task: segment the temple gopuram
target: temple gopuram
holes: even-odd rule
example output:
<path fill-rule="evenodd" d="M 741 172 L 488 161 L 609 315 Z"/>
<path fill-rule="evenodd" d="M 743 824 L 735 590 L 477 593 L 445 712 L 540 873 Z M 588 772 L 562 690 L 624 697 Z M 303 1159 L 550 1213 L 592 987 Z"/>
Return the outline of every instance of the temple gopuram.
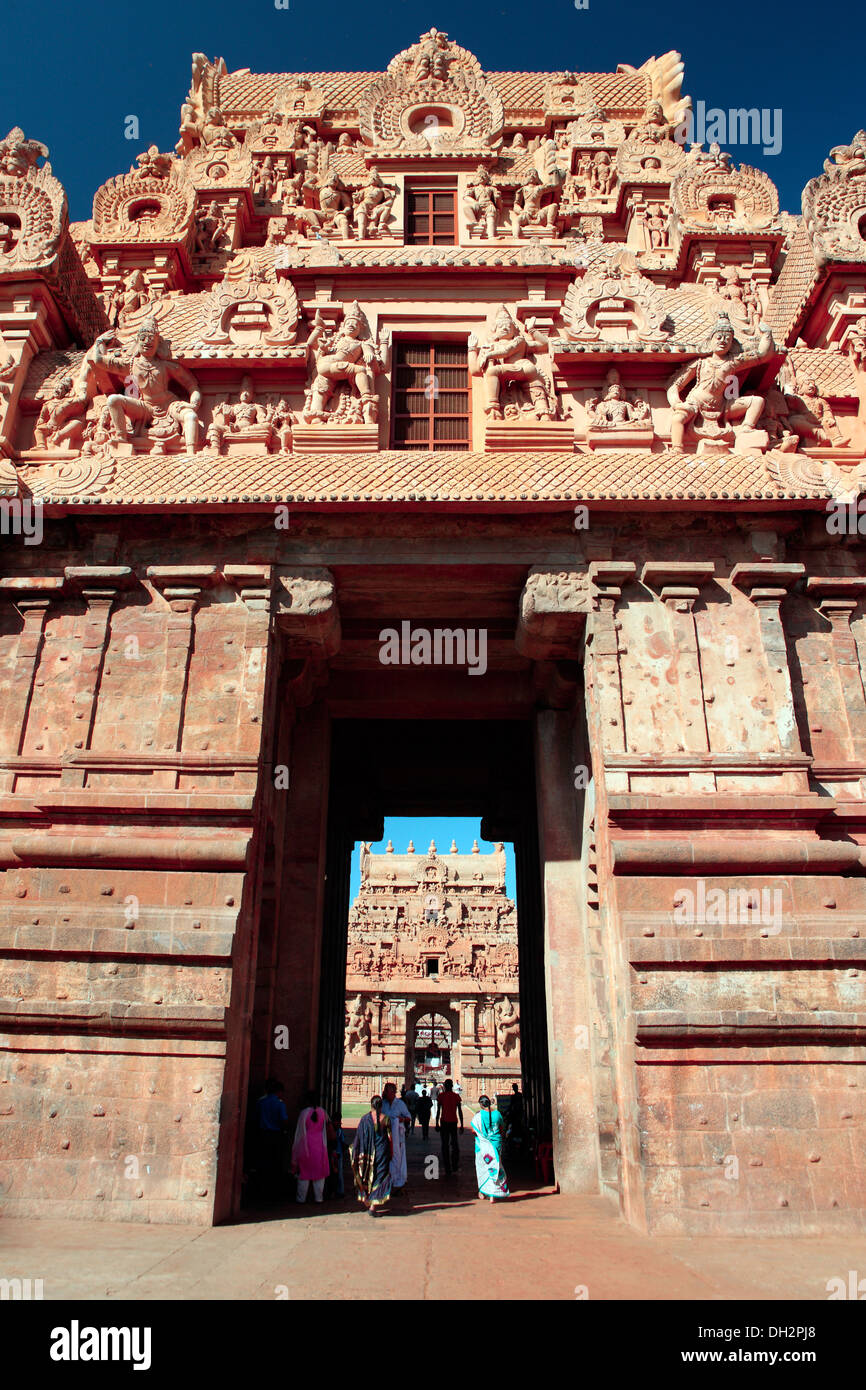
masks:
<path fill-rule="evenodd" d="M 267 1077 L 281 1081 L 293 1121 L 310 1084 L 332 1110 L 353 1078 L 403 1071 L 412 1009 L 425 1004 L 431 1045 L 449 1021 L 459 1079 L 520 1073 L 529 1130 L 551 1140 L 560 1190 L 606 1196 L 638 1230 L 702 1236 L 863 1231 L 866 1109 L 866 549 L 866 132 L 834 147 L 788 212 L 768 175 L 724 150 L 678 139 L 689 104 L 675 51 L 609 73 L 496 71 L 435 28 L 372 72 L 251 73 L 196 53 L 175 149 L 146 148 L 95 192 L 91 218 L 74 223 L 45 145 L 15 128 L 0 143 L 0 1188 L 6 1214 L 211 1224 L 240 1211 L 246 1125 Z M 471 932 L 447 919 L 462 898 L 445 853 L 385 865 L 369 862 L 347 949 L 353 846 L 380 841 L 386 816 L 477 816 L 486 842 L 514 845 L 516 927 L 495 866 L 469 888 Z M 417 936 L 394 968 L 395 935 L 362 927 L 358 912 L 393 914 L 403 874 Z M 519 1020 L 519 1055 L 490 997 L 491 913 L 505 919 L 499 981 Z M 515 937 L 520 969 L 505 971 Z"/>
<path fill-rule="evenodd" d="M 368 1101 L 389 1080 L 429 1086 L 451 1075 L 466 1099 L 511 1092 L 512 1083 L 521 1084 L 516 905 L 505 893 L 505 850 L 501 842 L 492 854 L 481 854 L 476 840 L 470 854 L 460 854 L 454 841 L 448 854 L 439 856 L 432 841 L 427 854 L 416 854 L 412 842 L 406 854 L 396 854 L 390 841 L 384 854 L 371 854 L 367 845 L 360 846 L 360 888 L 349 917 L 346 977 L 346 1022 L 343 1098 Z"/>

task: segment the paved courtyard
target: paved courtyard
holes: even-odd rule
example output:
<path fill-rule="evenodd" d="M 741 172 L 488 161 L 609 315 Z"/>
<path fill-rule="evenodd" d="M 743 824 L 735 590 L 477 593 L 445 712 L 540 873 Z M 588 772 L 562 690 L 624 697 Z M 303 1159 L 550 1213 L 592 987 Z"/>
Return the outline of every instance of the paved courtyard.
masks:
<path fill-rule="evenodd" d="M 462 1167 L 456 1179 L 425 1179 L 426 1157 L 439 1151 L 433 1130 L 428 1144 L 417 1134 L 411 1139 L 408 1195 L 395 1200 L 388 1216 L 374 1220 L 350 1197 L 318 1207 L 289 1205 L 249 1214 L 237 1225 L 211 1228 L 61 1221 L 0 1221 L 0 1277 L 43 1278 L 45 1299 L 223 1300 L 312 1299 L 426 1299 L 663 1300 L 792 1299 L 827 1300 L 827 1280 L 862 1266 L 863 1238 L 694 1239 L 642 1237 L 621 1221 L 612 1206 L 602 1198 L 562 1196 L 517 1180 L 515 1198 L 504 1204 L 479 1203 L 475 1195 L 471 1134 L 462 1136 Z"/>

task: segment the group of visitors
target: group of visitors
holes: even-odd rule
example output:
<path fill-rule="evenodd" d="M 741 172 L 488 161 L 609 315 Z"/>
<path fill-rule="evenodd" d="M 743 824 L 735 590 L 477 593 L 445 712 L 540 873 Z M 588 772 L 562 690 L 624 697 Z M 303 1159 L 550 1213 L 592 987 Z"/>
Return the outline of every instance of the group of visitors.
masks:
<path fill-rule="evenodd" d="M 402 1194 L 407 1182 L 407 1135 L 420 1123 L 424 1140 L 429 1137 L 430 1120 L 435 1108 L 435 1129 L 440 1134 L 442 1161 L 446 1178 L 456 1175 L 461 1161 L 458 1137 L 465 1129 L 460 1088 L 448 1077 L 433 1095 L 403 1086 L 401 1096 L 392 1082 L 370 1100 L 370 1109 L 360 1120 L 351 1147 L 351 1164 L 357 1197 L 374 1217 L 385 1211 L 392 1196 Z M 350 1145 L 339 1114 L 330 1119 L 314 1091 L 307 1094 L 296 1124 L 291 1153 L 291 1170 L 296 1178 L 296 1203 L 305 1204 L 311 1190 L 315 1204 L 323 1203 L 326 1184 L 330 1179 L 333 1195 L 344 1197 L 344 1155 Z M 503 1159 L 506 1122 L 495 1100 L 481 1095 L 471 1125 L 475 1138 L 475 1166 L 479 1197 L 493 1202 L 510 1196 Z M 282 1172 L 283 1141 L 290 1122 L 279 1082 L 270 1079 L 257 1107 L 264 1192 L 273 1197 L 278 1193 Z M 522 1110 L 522 1098 L 516 1085 L 509 1105 L 518 1115 Z"/>
<path fill-rule="evenodd" d="M 320 1104 L 317 1092 L 308 1091 L 298 1118 L 292 1143 L 290 1167 L 296 1178 L 296 1202 L 305 1204 L 311 1187 L 315 1203 L 323 1203 L 326 1183 L 330 1180 L 333 1195 L 341 1199 L 345 1196 L 344 1155 L 348 1146 L 348 1138 L 342 1126 L 342 1116 L 337 1114 L 331 1119 Z M 263 1195 L 270 1200 L 277 1199 L 282 1185 L 285 1135 L 289 1127 L 288 1111 L 281 1095 L 282 1083 L 270 1078 L 266 1083 L 265 1093 L 258 1101 L 259 1148 Z"/>

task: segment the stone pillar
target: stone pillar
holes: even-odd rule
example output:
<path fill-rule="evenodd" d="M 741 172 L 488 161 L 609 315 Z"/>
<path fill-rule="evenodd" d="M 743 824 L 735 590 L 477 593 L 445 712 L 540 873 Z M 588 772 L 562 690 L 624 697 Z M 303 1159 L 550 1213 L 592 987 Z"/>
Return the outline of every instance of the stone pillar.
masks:
<path fill-rule="evenodd" d="M 581 834 L 573 775 L 574 750 L 575 686 L 561 681 L 561 663 L 577 659 L 589 605 L 589 586 L 585 570 L 558 571 L 536 567 L 531 570 L 521 597 L 517 641 L 518 649 L 549 667 L 548 691 L 564 708 L 538 710 L 535 725 L 535 759 L 544 917 L 545 986 L 553 1115 L 554 1162 L 557 1179 L 563 1191 L 596 1193 L 599 1189 L 598 1129 L 593 1082 L 593 1053 L 589 1044 L 591 1015 L 587 938 L 581 898 Z M 633 564 L 622 575 L 634 574 Z"/>
<path fill-rule="evenodd" d="M 52 598 L 59 595 L 65 584 L 62 577 L 0 578 L 0 592 L 13 602 L 23 621 L 23 627 L 18 639 L 13 669 L 5 700 L 0 711 L 0 756 L 13 760 L 13 765 L 1 773 L 0 790 L 7 794 L 14 789 L 16 777 L 14 762 L 22 747 L 29 707 L 43 644 L 45 624 Z"/>
<path fill-rule="evenodd" d="M 832 576 L 828 577 L 809 577 L 806 584 L 807 592 L 818 601 L 819 612 L 831 623 L 833 649 L 836 668 L 841 687 L 853 758 L 860 761 L 866 760 L 866 698 L 856 641 L 850 627 L 851 618 L 866 590 L 866 578 L 855 576 Z"/>
<path fill-rule="evenodd" d="M 596 694 L 602 727 L 603 749 L 610 752 L 626 752 L 627 748 L 620 656 L 620 644 L 615 612 L 616 604 L 621 596 L 623 584 L 635 577 L 636 565 L 629 561 L 596 561 L 591 564 L 589 573 L 595 592 L 594 609 L 586 643 L 591 644 L 593 661 L 597 682 Z"/>
<path fill-rule="evenodd" d="M 77 688 L 73 699 L 75 721 L 80 724 L 73 742 L 74 750 L 90 749 L 106 650 L 109 639 L 111 613 L 118 592 L 135 581 L 131 569 L 125 566 L 79 566 L 66 568 L 65 573 L 68 586 L 72 591 L 82 594 L 87 606 L 81 642 L 81 652 L 76 681 Z M 63 767 L 62 785 L 70 787 L 84 787 L 86 780 L 86 767 L 73 765 Z"/>
<path fill-rule="evenodd" d="M 761 640 L 767 667 L 771 698 L 781 751 L 795 753 L 802 751 L 795 714 L 786 643 L 780 612 L 781 602 L 788 590 L 805 572 L 805 565 L 769 562 L 737 563 L 731 574 L 731 581 L 746 592 L 758 610 Z"/>
<path fill-rule="evenodd" d="M 194 632 L 195 611 L 202 590 L 219 578 L 216 566 L 188 566 L 168 565 L 148 567 L 147 576 L 167 600 L 170 610 L 166 628 L 166 653 L 162 688 L 160 693 L 156 743 L 158 754 L 179 753 L 181 748 L 184 704 Z M 175 789 L 178 782 L 177 769 L 171 768 L 154 775 L 155 786 Z"/>

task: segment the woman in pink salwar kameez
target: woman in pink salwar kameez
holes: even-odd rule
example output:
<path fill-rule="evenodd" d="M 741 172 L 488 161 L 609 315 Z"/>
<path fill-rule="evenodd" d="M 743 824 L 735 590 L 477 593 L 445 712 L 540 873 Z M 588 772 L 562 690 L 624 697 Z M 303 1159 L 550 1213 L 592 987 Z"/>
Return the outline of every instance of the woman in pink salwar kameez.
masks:
<path fill-rule="evenodd" d="M 312 1182 L 315 1203 L 322 1203 L 325 1180 L 330 1172 L 328 1140 L 334 1136 L 328 1115 L 318 1103 L 318 1097 L 313 1093 L 308 1093 L 306 1107 L 302 1110 L 297 1123 L 292 1150 L 292 1170 L 297 1176 L 297 1203 L 306 1203 L 309 1187 Z"/>

